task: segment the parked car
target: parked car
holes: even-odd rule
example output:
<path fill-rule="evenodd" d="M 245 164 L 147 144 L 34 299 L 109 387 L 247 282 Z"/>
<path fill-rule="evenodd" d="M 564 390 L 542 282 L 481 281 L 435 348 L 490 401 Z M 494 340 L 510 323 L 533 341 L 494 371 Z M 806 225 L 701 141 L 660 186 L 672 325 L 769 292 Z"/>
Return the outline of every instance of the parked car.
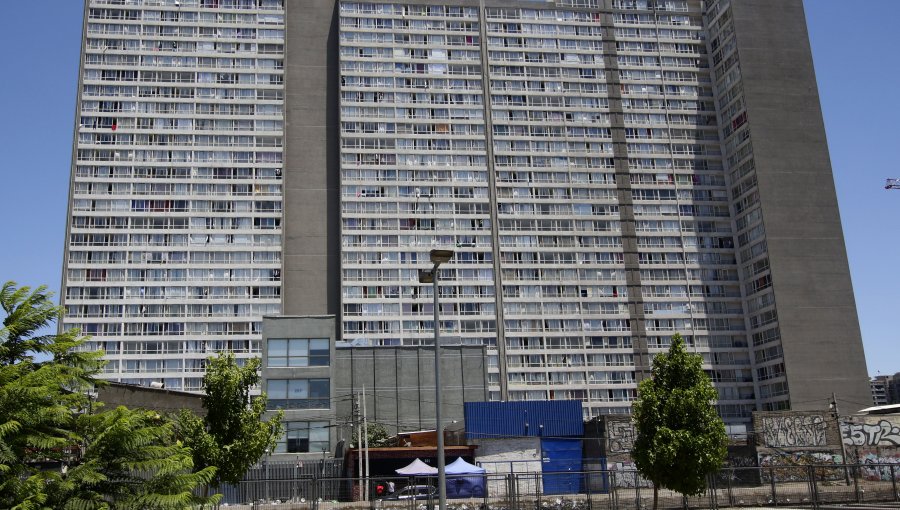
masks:
<path fill-rule="evenodd" d="M 437 497 L 437 491 L 436 487 L 429 485 L 411 485 L 403 488 L 392 494 L 390 494 L 382 498 L 384 500 L 424 500 Z"/>

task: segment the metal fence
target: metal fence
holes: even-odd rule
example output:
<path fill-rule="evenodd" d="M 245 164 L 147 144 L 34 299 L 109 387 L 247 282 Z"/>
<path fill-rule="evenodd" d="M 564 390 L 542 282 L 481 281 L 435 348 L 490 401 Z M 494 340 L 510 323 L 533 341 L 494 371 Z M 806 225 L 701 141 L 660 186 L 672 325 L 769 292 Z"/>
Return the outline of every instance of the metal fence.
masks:
<path fill-rule="evenodd" d="M 701 496 L 687 497 L 665 489 L 659 489 L 659 508 L 715 509 L 740 507 L 805 506 L 818 509 L 819 505 L 886 502 L 900 502 L 900 465 L 882 464 L 856 465 L 808 465 L 726 468 L 708 477 L 708 488 Z M 516 473 L 448 476 L 448 507 L 454 510 L 640 510 L 653 508 L 653 485 L 631 469 L 550 473 Z M 315 478 L 303 478 L 247 480 L 222 492 L 229 509 L 278 510 L 330 510 L 343 508 L 365 510 L 432 510 L 437 506 L 436 479 L 432 477 L 355 479 L 335 477 Z"/>

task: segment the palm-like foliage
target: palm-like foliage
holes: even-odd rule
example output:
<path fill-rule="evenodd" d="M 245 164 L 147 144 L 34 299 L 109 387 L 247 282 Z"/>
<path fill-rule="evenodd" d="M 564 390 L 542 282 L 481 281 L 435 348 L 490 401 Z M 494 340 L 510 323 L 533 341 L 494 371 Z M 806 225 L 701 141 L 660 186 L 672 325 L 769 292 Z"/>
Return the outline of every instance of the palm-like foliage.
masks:
<path fill-rule="evenodd" d="M 41 461 L 60 461 L 67 458 L 78 439 L 74 431 L 74 411 L 88 406 L 86 390 L 93 382 L 93 377 L 101 368 L 100 353 L 79 352 L 78 348 L 85 340 L 76 329 L 57 334 L 40 334 L 42 330 L 61 317 L 62 308 L 53 305 L 50 294 L 43 285 L 32 291 L 29 287 L 16 288 L 15 283 L 7 282 L 0 290 L 0 304 L 6 314 L 0 333 L 0 507 L 40 508 L 46 498 L 42 490 L 51 481 L 52 474 L 42 473 L 32 466 Z"/>
<path fill-rule="evenodd" d="M 0 333 L 0 508 L 19 510 L 67 509 L 74 510 L 129 509 L 170 510 L 191 508 L 197 504 L 215 502 L 216 498 L 195 497 L 195 489 L 209 483 L 215 473 L 214 467 L 193 473 L 192 450 L 175 440 L 172 422 L 152 412 L 133 411 L 123 407 L 97 414 L 85 414 L 90 406 L 87 391 L 92 385 L 103 384 L 93 378 L 102 368 L 101 352 L 83 352 L 82 347 L 86 339 L 76 329 L 54 334 L 40 333 L 62 316 L 62 308 L 52 305 L 51 295 L 44 286 L 33 290 L 8 282 L 0 290 L 0 305 L 6 313 Z M 60 464 L 73 465 L 66 473 L 41 467 Z"/>
<path fill-rule="evenodd" d="M 58 503 L 60 508 L 71 510 L 129 509 L 174 510 L 217 502 L 218 496 L 206 498 L 195 495 L 195 489 L 210 482 L 215 473 L 215 468 L 207 468 L 194 473 L 191 451 L 180 442 L 175 440 L 172 422 L 152 411 L 130 410 L 124 406 L 95 415 L 81 415 L 77 421 L 86 445 L 82 462 L 70 470 L 60 484 L 59 493 L 66 498 Z"/>

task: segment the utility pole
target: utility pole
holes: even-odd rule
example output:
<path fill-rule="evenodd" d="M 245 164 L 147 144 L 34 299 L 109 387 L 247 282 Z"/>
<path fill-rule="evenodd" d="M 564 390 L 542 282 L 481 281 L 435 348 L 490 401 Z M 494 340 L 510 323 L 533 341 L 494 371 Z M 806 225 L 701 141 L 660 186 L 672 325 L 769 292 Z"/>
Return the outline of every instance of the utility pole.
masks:
<path fill-rule="evenodd" d="M 362 441 L 362 420 L 359 419 L 360 405 L 360 394 L 358 393 L 354 408 L 354 421 L 357 429 L 358 437 L 356 447 L 357 448 L 358 466 L 358 474 L 360 481 L 363 476 Z M 362 498 L 364 495 L 362 486 L 360 489 L 360 497 Z"/>
<path fill-rule="evenodd" d="M 370 472 L 369 455 L 368 429 L 367 422 L 367 414 L 366 401 L 365 386 L 363 386 L 362 404 L 362 408 L 363 430 L 364 434 L 363 438 L 365 454 L 365 500 L 368 501 L 369 497 L 369 476 Z"/>
<path fill-rule="evenodd" d="M 850 483 L 849 471 L 847 467 L 848 461 L 845 446 L 843 440 L 843 434 L 841 426 L 840 417 L 835 394 L 833 391 L 831 398 L 831 402 L 830 407 L 833 413 L 838 433 L 844 467 L 845 479 L 846 484 L 849 485 Z"/>

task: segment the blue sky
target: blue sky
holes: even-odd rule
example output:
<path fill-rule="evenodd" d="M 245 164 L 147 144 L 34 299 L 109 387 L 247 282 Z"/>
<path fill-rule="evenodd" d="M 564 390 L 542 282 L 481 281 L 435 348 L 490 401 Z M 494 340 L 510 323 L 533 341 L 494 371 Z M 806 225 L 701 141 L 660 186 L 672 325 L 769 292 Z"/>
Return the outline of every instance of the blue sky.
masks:
<path fill-rule="evenodd" d="M 900 225 L 900 191 L 883 190 L 884 178 L 900 176 L 895 150 L 900 150 L 900 93 L 900 59 L 896 50 L 900 45 L 896 21 L 900 16 L 900 3 L 896 0 L 871 0 L 855 3 L 844 0 L 805 0 L 806 10 L 857 303 L 870 374 L 900 372 L 900 348 L 894 314 L 900 285 L 900 270 L 897 266 L 900 234 L 894 220 Z M 8 119 L 0 125 L 1 182 L 0 191 L 0 281 L 15 280 L 23 285 L 47 284 L 53 291 L 59 289 L 69 176 L 81 26 L 82 2 L 78 0 L 7 1 L 0 22 L 0 70 L 0 101 Z"/>

